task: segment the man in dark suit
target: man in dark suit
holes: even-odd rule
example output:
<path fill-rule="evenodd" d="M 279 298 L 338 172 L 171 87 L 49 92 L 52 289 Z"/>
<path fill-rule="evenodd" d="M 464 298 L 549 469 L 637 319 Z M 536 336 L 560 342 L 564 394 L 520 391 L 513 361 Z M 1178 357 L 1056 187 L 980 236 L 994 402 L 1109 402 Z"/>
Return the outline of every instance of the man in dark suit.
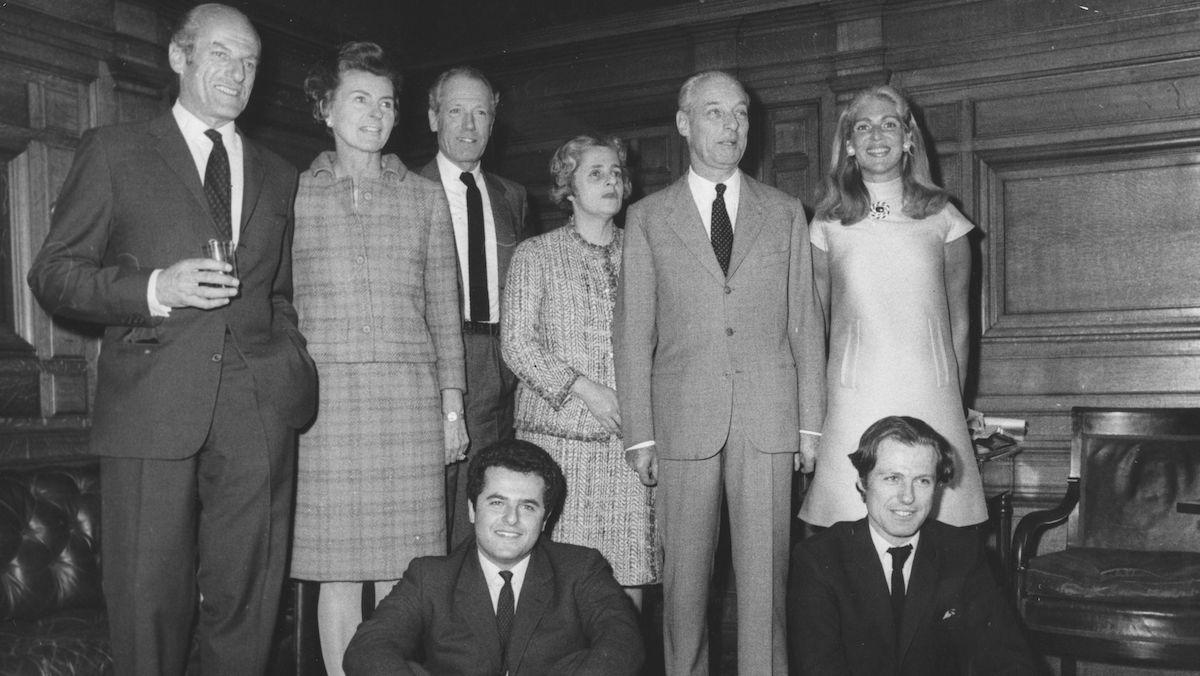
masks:
<path fill-rule="evenodd" d="M 643 658 L 643 647 L 633 606 L 613 577 L 611 570 L 597 550 L 540 539 L 543 529 L 561 507 L 566 488 L 561 468 L 544 450 L 526 441 L 505 440 L 479 451 L 469 467 L 467 482 L 470 499 L 468 510 L 476 535 L 447 556 L 414 559 L 401 581 L 377 607 L 371 619 L 361 624 L 347 651 L 344 663 L 347 676 L 426 674 L 464 676 L 559 676 L 572 675 L 618 676 L 638 674 Z"/>
<path fill-rule="evenodd" d="M 455 67 L 440 74 L 428 94 L 428 118 L 431 131 L 436 132 L 439 150 L 436 157 L 419 171 L 421 175 L 443 185 L 450 206 L 459 261 L 464 317 L 463 325 L 467 386 L 464 396 L 466 427 L 471 449 L 480 449 L 513 436 L 513 406 L 517 379 L 501 358 L 499 337 L 500 299 L 512 254 L 525 233 L 528 203 L 525 189 L 519 184 L 482 170 L 480 162 L 491 135 L 499 97 L 485 76 L 473 67 Z M 463 506 L 466 502 L 464 466 L 460 463 L 447 466 L 447 532 L 451 549 L 469 537 L 471 530 Z M 461 413 L 449 414 L 451 423 Z"/>
<path fill-rule="evenodd" d="M 656 513 L 664 547 L 664 634 L 666 669 L 669 674 L 705 674 L 708 670 L 706 615 L 722 502 L 727 503 L 737 592 L 739 674 L 786 674 L 784 610 L 794 454 L 803 450 L 812 461 L 811 443 L 801 443 L 800 426 L 816 430 L 822 418 L 823 322 L 814 313 L 807 222 L 801 202 L 740 172 L 738 165 L 747 144 L 749 99 L 741 83 L 726 73 L 711 71 L 692 76 L 681 88 L 676 123 L 689 148 L 690 170 L 673 185 L 634 204 L 628 211 L 621 278 L 613 317 L 616 379 L 627 460 L 647 485 L 658 483 Z"/>
<path fill-rule="evenodd" d="M 998 589 L 985 560 L 978 531 L 950 526 L 927 518 L 937 498 L 938 488 L 951 480 L 954 470 L 953 451 L 943 437 L 918 418 L 889 416 L 876 422 L 863 433 L 858 450 L 849 456 L 860 476 L 857 483 L 869 515 L 858 522 L 839 522 L 818 535 L 797 544 L 793 554 L 788 596 L 789 646 L 794 673 L 817 676 L 895 674 L 901 676 L 984 674 L 1026 675 L 1040 673 L 1018 623 Z"/>
<path fill-rule="evenodd" d="M 310 419 L 315 407 L 315 370 L 303 346 L 291 300 L 290 244 L 296 172 L 288 163 L 241 136 L 232 123 L 248 102 L 260 53 L 259 37 L 245 15 L 225 5 L 207 4 L 187 12 L 171 39 L 168 61 L 179 77 L 180 95 L 171 112 L 148 122 L 98 129 L 85 134 L 60 195 L 47 238 L 27 277 L 34 292 L 49 313 L 104 325 L 90 447 L 101 459 L 105 588 L 116 674 L 183 674 L 195 633 L 201 674 L 263 673 L 276 618 L 287 550 L 293 477 L 294 430 Z M 237 241 L 237 268 L 200 255 L 208 239 Z"/>

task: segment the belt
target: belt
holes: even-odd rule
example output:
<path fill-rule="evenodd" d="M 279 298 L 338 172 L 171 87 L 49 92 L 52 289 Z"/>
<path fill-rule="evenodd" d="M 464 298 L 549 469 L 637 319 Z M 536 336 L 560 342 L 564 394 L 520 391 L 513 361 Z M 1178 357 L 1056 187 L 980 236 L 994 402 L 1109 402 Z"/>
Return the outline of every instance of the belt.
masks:
<path fill-rule="evenodd" d="M 463 329 L 464 333 L 489 335 L 496 336 L 500 336 L 500 325 L 498 322 L 494 323 L 486 322 L 479 322 L 467 320 L 463 322 Z"/>

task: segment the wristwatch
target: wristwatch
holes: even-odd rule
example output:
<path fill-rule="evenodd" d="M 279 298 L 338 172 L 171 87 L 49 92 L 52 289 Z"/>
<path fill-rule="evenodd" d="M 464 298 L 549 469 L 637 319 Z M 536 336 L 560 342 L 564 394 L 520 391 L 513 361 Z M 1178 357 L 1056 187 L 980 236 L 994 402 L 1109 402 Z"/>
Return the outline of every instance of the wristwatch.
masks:
<path fill-rule="evenodd" d="M 445 421 L 450 422 L 455 422 L 461 419 L 463 415 L 463 413 L 459 411 L 450 411 L 443 414 Z"/>

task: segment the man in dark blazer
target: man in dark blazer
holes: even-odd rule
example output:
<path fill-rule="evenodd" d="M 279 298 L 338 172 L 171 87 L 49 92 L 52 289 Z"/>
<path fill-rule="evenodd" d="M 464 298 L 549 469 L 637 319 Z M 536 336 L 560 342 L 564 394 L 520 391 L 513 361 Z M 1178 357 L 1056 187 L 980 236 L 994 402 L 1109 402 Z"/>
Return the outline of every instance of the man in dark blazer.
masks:
<path fill-rule="evenodd" d="M 117 675 L 183 674 L 195 633 L 200 674 L 263 673 L 268 658 L 286 561 L 293 480 L 294 431 L 313 415 L 316 372 L 303 346 L 291 300 L 290 246 L 296 171 L 285 161 L 241 136 L 233 123 L 248 101 L 260 53 L 260 39 L 246 16 L 228 6 L 200 5 L 185 15 L 169 46 L 169 64 L 179 76 L 180 95 L 172 111 L 148 122 L 92 130 L 84 135 L 58 201 L 47 238 L 27 277 L 36 296 L 52 315 L 104 325 L 90 447 L 101 459 L 105 592 Z M 202 244 L 210 239 L 236 240 L 237 268 L 202 256 Z"/>
<path fill-rule="evenodd" d="M 509 264 L 518 242 L 525 237 L 528 199 L 524 187 L 482 169 L 480 162 L 491 136 L 499 95 L 480 71 L 471 67 L 455 67 L 440 74 L 428 94 L 428 118 L 431 131 L 436 132 L 439 150 L 436 157 L 421 169 L 419 174 L 444 186 L 450 207 L 455 234 L 463 296 L 463 324 L 467 385 L 464 400 L 466 427 L 471 449 L 480 449 L 513 436 L 513 406 L 517 379 L 501 358 L 499 337 L 500 301 Z M 469 537 L 471 530 L 465 511 L 466 498 L 464 465 L 460 463 L 447 466 L 446 485 L 447 533 L 451 549 Z M 473 216 L 469 180 L 477 192 L 476 212 Z M 472 219 L 478 219 L 477 235 L 471 236 Z"/>
<path fill-rule="evenodd" d="M 786 674 L 784 610 L 794 454 L 803 449 L 811 461 L 812 444 L 801 444 L 801 428 L 816 429 L 822 418 L 823 324 L 812 303 L 812 273 L 806 217 L 801 202 L 744 174 L 737 167 L 747 144 L 749 99 L 742 85 L 726 72 L 710 71 L 689 78 L 681 88 L 676 123 L 689 148 L 690 170 L 679 181 L 631 206 L 627 216 L 622 271 L 613 319 L 616 378 L 627 460 L 647 485 L 658 483 L 656 513 L 664 548 L 664 632 L 666 671 L 672 675 L 708 672 L 706 616 L 722 502 L 727 503 L 737 592 L 739 674 Z"/>
<path fill-rule="evenodd" d="M 505 440 L 479 451 L 468 470 L 469 513 L 476 535 L 447 556 L 414 559 L 401 581 L 359 628 L 346 653 L 344 664 L 348 676 L 423 674 L 463 676 L 562 676 L 575 675 L 618 676 L 638 674 L 643 660 L 643 647 L 632 603 L 618 585 L 602 556 L 595 549 L 551 542 L 539 536 L 561 507 L 566 488 L 561 469 L 544 450 L 526 441 Z"/>
<path fill-rule="evenodd" d="M 849 456 L 859 474 L 858 487 L 866 503 L 868 516 L 858 522 L 841 522 L 797 545 L 793 555 L 788 597 L 789 643 L 793 673 L 812 676 L 894 674 L 901 676 L 970 674 L 1023 675 L 1040 673 L 1012 610 L 1007 606 L 985 560 L 979 533 L 975 529 L 953 527 L 927 518 L 937 498 L 938 489 L 953 477 L 953 453 L 948 443 L 926 423 L 916 418 L 891 416 L 876 422 L 863 433 L 858 451 Z"/>

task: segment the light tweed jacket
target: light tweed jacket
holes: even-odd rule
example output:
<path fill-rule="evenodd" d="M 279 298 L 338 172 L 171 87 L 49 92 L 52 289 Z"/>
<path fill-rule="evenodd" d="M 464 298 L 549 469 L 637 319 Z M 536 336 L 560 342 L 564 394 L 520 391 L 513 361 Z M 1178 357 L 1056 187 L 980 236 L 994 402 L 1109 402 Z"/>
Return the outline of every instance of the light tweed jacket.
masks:
<path fill-rule="evenodd" d="M 382 362 L 435 362 L 439 388 L 465 388 L 457 266 L 450 215 L 442 187 L 407 170 L 394 154 L 383 157 L 384 170 L 379 180 L 359 183 L 357 198 L 350 180 L 336 181 L 332 168 L 333 152 L 323 153 L 301 177 L 296 206 L 298 220 L 293 251 L 297 311 L 310 343 L 310 352 L 317 363 Z"/>

